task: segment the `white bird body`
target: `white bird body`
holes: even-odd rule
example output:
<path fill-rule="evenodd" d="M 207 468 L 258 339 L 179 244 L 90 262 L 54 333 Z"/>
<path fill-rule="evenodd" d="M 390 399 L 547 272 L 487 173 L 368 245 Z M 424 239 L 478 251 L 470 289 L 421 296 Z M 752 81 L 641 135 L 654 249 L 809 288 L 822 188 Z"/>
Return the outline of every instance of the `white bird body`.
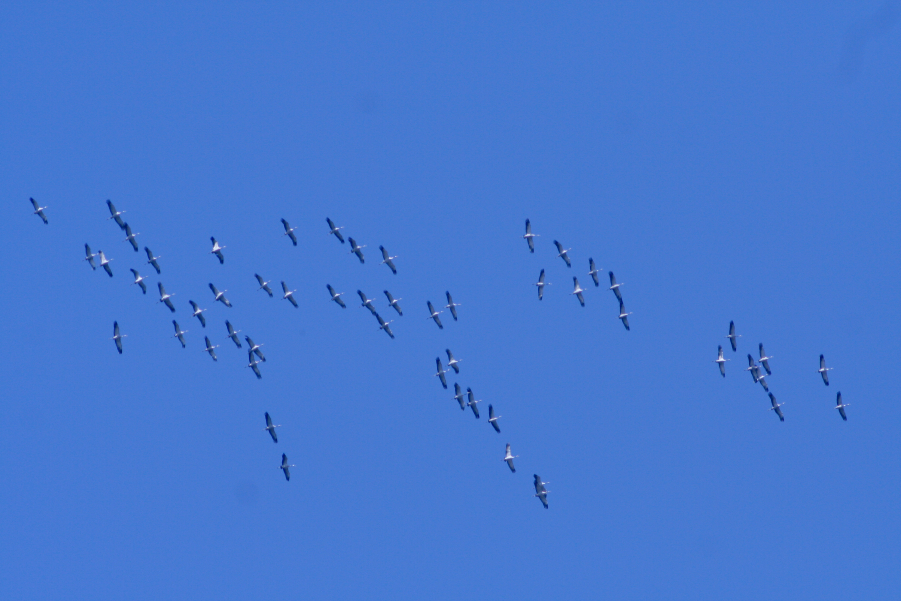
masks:
<path fill-rule="evenodd" d="M 227 246 L 220 245 L 215 238 L 216 237 L 211 237 L 211 241 L 213 245 L 212 249 L 209 254 L 215 254 L 219 260 L 220 264 L 224 264 L 224 257 L 222 251 Z"/>
<path fill-rule="evenodd" d="M 113 277 L 113 275 L 109 263 L 113 260 L 107 258 L 103 252 L 103 251 L 98 249 L 98 253 L 100 260 L 100 265 L 107 273 L 109 277 Z"/>
<path fill-rule="evenodd" d="M 725 377 L 725 370 L 724 363 L 731 359 L 725 359 L 723 355 L 723 349 L 720 344 L 718 347 L 718 358 L 712 362 L 717 363 L 720 371 L 723 377 Z"/>
<path fill-rule="evenodd" d="M 584 289 L 581 288 L 577 279 L 577 277 L 573 277 L 574 283 L 574 289 L 571 295 L 576 295 L 582 307 L 586 306 L 585 305 L 583 293 Z"/>
<path fill-rule="evenodd" d="M 534 238 L 540 236 L 540 235 L 532 233 L 531 224 L 529 219 L 526 219 L 525 226 L 526 232 L 522 237 L 527 240 L 529 246 L 530 252 L 534 253 Z"/>
<path fill-rule="evenodd" d="M 96 265 L 93 259 L 98 256 L 98 253 L 92 253 L 90 246 L 86 242 L 85 247 L 85 251 L 86 255 L 84 260 L 88 261 L 90 266 L 91 266 L 92 270 L 96 270 Z"/>
<path fill-rule="evenodd" d="M 294 298 L 293 294 L 297 290 L 289 290 L 287 285 L 285 281 L 281 281 L 282 288 L 284 293 L 283 298 L 289 300 L 292 305 L 296 308 L 298 308 L 298 304 Z"/>
<path fill-rule="evenodd" d="M 133 285 L 136 284 L 141 288 L 143 294 L 146 294 L 147 290 L 146 284 L 144 283 L 145 277 L 140 275 L 138 271 L 134 269 L 130 269 L 135 278 Z"/>
<path fill-rule="evenodd" d="M 345 293 L 337 293 L 332 286 L 327 284 L 327 288 L 330 295 L 330 300 L 335 302 L 343 308 L 347 308 L 345 302 L 339 297 Z"/>
<path fill-rule="evenodd" d="M 44 224 L 48 224 L 48 220 L 46 216 L 43 211 L 50 207 L 44 206 L 46 207 L 40 207 L 33 197 L 29 199 L 32 204 L 34 209 L 33 214 L 37 215 L 43 220 Z"/>
<path fill-rule="evenodd" d="M 512 455 L 511 449 L 511 445 L 507 442 L 505 450 L 505 455 L 503 459 L 507 464 L 512 473 L 516 471 L 513 463 L 513 459 L 518 458 L 518 455 Z"/>
<path fill-rule="evenodd" d="M 450 349 L 445 349 L 448 356 L 448 368 L 452 368 L 457 375 L 459 372 L 459 363 L 462 361 L 455 359 Z"/>

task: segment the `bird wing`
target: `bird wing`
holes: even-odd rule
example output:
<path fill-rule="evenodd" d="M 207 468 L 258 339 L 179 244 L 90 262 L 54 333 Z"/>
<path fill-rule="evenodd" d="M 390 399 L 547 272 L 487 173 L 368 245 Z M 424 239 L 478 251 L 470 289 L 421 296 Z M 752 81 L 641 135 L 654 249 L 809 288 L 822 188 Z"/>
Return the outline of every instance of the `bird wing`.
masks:
<path fill-rule="evenodd" d="M 820 363 L 820 370 L 825 369 L 826 366 L 824 356 L 821 353 L 819 361 Z"/>
<path fill-rule="evenodd" d="M 290 232 L 290 228 L 291 229 L 288 222 L 283 218 L 282 217 L 281 222 L 283 225 L 286 233 Z"/>
<path fill-rule="evenodd" d="M 158 287 L 161 298 L 162 297 L 166 295 L 164 287 L 162 283 L 160 282 L 158 282 Z"/>
<path fill-rule="evenodd" d="M 526 230 L 526 234 L 531 234 L 531 227 L 530 220 L 528 219 L 526 219 L 525 224 Z"/>
<path fill-rule="evenodd" d="M 281 281 L 281 285 L 283 289 L 283 292 L 287 295 L 289 292 L 289 290 L 285 281 Z"/>
<path fill-rule="evenodd" d="M 584 308 L 585 304 L 585 303 L 583 295 L 581 291 L 579 291 L 576 295 L 582 307 L 583 306 Z"/>
<path fill-rule="evenodd" d="M 556 240 L 553 241 L 553 242 L 558 251 L 558 254 L 562 254 L 564 252 L 561 244 Z"/>
<path fill-rule="evenodd" d="M 358 289 L 357 292 L 363 302 L 364 305 L 367 304 L 367 299 L 364 293 L 362 293 L 362 291 Z"/>
<path fill-rule="evenodd" d="M 725 371 L 724 362 L 719 362 L 721 363 L 718 363 L 721 373 L 725 378 Z"/>
<path fill-rule="evenodd" d="M 337 238 L 342 244 L 345 243 L 345 240 L 342 234 L 337 230 L 336 229 L 334 233 Z"/>
<path fill-rule="evenodd" d="M 211 283 L 209 283 L 209 287 L 214 294 L 214 295 L 218 296 L 219 294 L 219 292 L 215 285 Z"/>
<path fill-rule="evenodd" d="M 443 329 L 443 326 L 438 315 L 434 315 L 434 320 L 440 329 Z"/>
<path fill-rule="evenodd" d="M 611 287 L 616 286 L 616 279 L 614 273 L 612 271 L 608 272 L 608 273 L 610 281 Z"/>
<path fill-rule="evenodd" d="M 383 259 L 386 263 L 389 259 L 389 254 L 385 248 L 383 247 L 385 246 L 380 245 L 379 248 L 382 254 L 383 258 Z"/>
<path fill-rule="evenodd" d="M 32 198 L 30 198 L 30 200 L 35 210 L 36 211 L 40 209 L 39 204 Z"/>
<path fill-rule="evenodd" d="M 530 237 L 526 239 L 528 240 L 527 241 L 530 251 L 534 253 L 534 238 Z"/>
<path fill-rule="evenodd" d="M 114 205 L 111 201 L 112 200 L 107 200 L 106 202 L 108 206 L 111 216 L 116 216 L 117 212 Z"/>
<path fill-rule="evenodd" d="M 432 303 L 430 302 L 432 301 L 427 301 L 427 304 L 430 312 L 430 316 L 435 314 L 436 312 Z"/>
<path fill-rule="evenodd" d="M 296 309 L 298 307 L 298 303 L 297 302 L 293 296 L 293 294 L 289 294 L 288 297 L 288 299 L 292 304 Z"/>
<path fill-rule="evenodd" d="M 206 323 L 205 321 L 205 317 L 202 315 L 203 314 L 198 312 L 197 315 L 198 318 L 204 328 L 205 328 Z"/>

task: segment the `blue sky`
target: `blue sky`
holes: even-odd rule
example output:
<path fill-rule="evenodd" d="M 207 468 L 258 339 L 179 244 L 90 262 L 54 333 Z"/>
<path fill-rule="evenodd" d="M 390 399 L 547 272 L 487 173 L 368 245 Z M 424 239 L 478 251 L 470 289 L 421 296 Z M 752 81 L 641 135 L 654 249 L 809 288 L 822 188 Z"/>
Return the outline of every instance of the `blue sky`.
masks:
<path fill-rule="evenodd" d="M 0 180 L 4 338 L 8 344 L 0 418 L 0 587 L 16 599 L 245 599 L 263 596 L 322 599 L 650 599 L 893 599 L 901 586 L 898 384 L 893 357 L 901 321 L 898 315 L 901 4 L 877 3 L 630 3 L 626 5 L 515 3 L 267 5 L 158 4 L 144 9 L 99 2 L 87 7 L 6 3 L 0 8 Z M 743 366 L 761 341 L 773 357 L 770 384 L 787 417 L 781 424 Z M 267 359 L 258 382 L 225 332 L 225 318 L 263 345 Z M 613 293 L 589 284 L 588 256 L 620 279 L 633 331 L 623 330 Z M 163 266 L 158 277 L 108 217 L 104 200 L 111 198 Z M 712 361 L 732 319 L 743 336 L 722 379 Z M 461 303 L 459 323 L 443 314 L 444 331 L 427 320 L 426 300 L 442 305 L 446 289 Z M 297 289 L 298 308 L 256 290 L 254 272 Z M 367 248 L 363 266 L 326 231 L 328 215 Z M 171 313 L 155 301 L 157 280 L 172 293 L 188 347 L 172 339 Z M 447 347 L 463 362 L 446 392 L 431 374 Z M 479 421 L 452 400 L 454 380 L 483 400 Z M 85 242 L 113 258 L 113 279 L 82 262 Z M 391 341 L 356 298 L 362 289 L 393 324 Z M 532 495 L 532 473 L 552 483 L 547 512 Z M 398 275 L 377 264 L 380 243 L 397 256 Z M 521 237 L 526 217 L 541 236 L 532 255 Z M 109 339 L 115 319 L 128 337 L 121 357 Z M 569 294 L 573 274 L 588 288 L 584 309 Z M 820 352 L 834 369 L 827 389 L 815 371 Z M 281 425 L 276 446 L 263 431 L 265 410 Z M 49 226 L 30 214 L 29 196 L 48 206 Z M 209 282 L 229 291 L 233 309 L 213 302 Z M 146 297 L 131 283 L 130 266 L 150 277 Z M 226 245 L 224 266 L 208 253 L 210 235 Z M 571 248 L 572 270 L 554 255 L 553 239 Z M 189 316 L 188 299 L 207 309 L 207 328 Z M 533 285 L 543 267 L 551 285 L 540 303 Z M 513 475 L 501 460 L 507 441 L 519 456 Z M 326 283 L 345 293 L 346 311 L 329 302 Z M 402 318 L 386 307 L 383 289 L 402 299 Z M 202 351 L 204 334 L 220 345 L 216 364 Z M 298 247 L 282 236 L 281 217 L 297 227 Z M 502 417 L 497 435 L 484 418 L 490 402 Z M 295 465 L 288 483 L 277 468 L 283 451 Z M 850 406 L 844 423 L 833 408 L 838 389 Z"/>

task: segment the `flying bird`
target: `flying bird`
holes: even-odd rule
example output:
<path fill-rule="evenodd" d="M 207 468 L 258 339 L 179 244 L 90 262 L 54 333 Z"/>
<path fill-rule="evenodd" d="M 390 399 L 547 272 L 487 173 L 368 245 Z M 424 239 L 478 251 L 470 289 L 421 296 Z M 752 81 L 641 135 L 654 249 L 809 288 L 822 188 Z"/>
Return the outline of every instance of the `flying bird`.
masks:
<path fill-rule="evenodd" d="M 207 309 L 202 309 L 192 300 L 188 300 L 191 306 L 193 311 L 190 317 L 197 317 L 201 324 L 205 329 L 205 319 L 202 313 Z"/>
<path fill-rule="evenodd" d="M 468 386 L 467 391 L 467 395 L 468 399 L 467 404 L 471 409 L 476 419 L 480 419 L 480 415 L 478 410 L 477 405 L 482 400 L 475 400 L 472 390 Z"/>
<path fill-rule="evenodd" d="M 526 233 L 522 237 L 527 240 L 530 252 L 534 253 L 534 238 L 540 236 L 540 235 L 532 233 L 530 220 L 526 219 L 525 225 L 526 229 Z"/>
<path fill-rule="evenodd" d="M 624 283 L 617 283 L 614 273 L 612 271 L 608 272 L 611 286 L 610 284 L 609 290 L 612 290 L 619 301 L 622 302 L 622 297 L 620 288 Z"/>
<path fill-rule="evenodd" d="M 562 245 L 556 240 L 554 240 L 554 244 L 556 247 L 558 252 L 557 256 L 562 258 L 567 265 L 567 267 L 571 267 L 571 261 L 567 254 L 570 249 L 563 249 Z"/>
<path fill-rule="evenodd" d="M 362 250 L 367 245 L 360 246 L 355 242 L 354 238 L 350 237 L 349 240 L 351 247 L 350 254 L 356 254 L 359 259 L 361 263 L 365 263 L 365 259 Z"/>
<path fill-rule="evenodd" d="M 96 265 L 93 259 L 98 256 L 98 253 L 92 253 L 90 247 L 86 242 L 85 247 L 85 251 L 86 255 L 84 260 L 88 261 L 90 266 L 91 266 L 92 270 L 96 270 Z"/>
<path fill-rule="evenodd" d="M 440 329 L 443 329 L 443 324 L 442 326 L 439 316 L 439 314 L 444 311 L 436 311 L 434 307 L 430 301 L 427 301 L 428 308 L 430 313 L 428 319 L 433 319 Z"/>
<path fill-rule="evenodd" d="M 133 232 L 129 224 L 126 223 L 124 228 L 127 235 L 126 239 L 124 241 L 128 242 L 132 245 L 134 252 L 138 252 L 138 246 L 136 242 L 136 237 L 140 233 L 133 233 Z"/>
<path fill-rule="evenodd" d="M 784 403 L 781 404 L 777 402 L 775 397 L 772 393 L 768 393 L 772 405 L 770 409 L 775 411 L 781 421 L 784 422 L 784 416 L 781 407 Z"/>
<path fill-rule="evenodd" d="M 259 284 L 258 291 L 263 290 L 268 293 L 269 297 L 273 297 L 273 292 L 269 286 L 270 281 L 266 281 L 258 274 L 254 274 Z"/>
<path fill-rule="evenodd" d="M 282 217 L 281 222 L 284 226 L 285 232 L 283 235 L 289 236 L 294 246 L 297 246 L 297 239 L 294 233 L 295 228 L 291 228 L 288 222 Z"/>
<path fill-rule="evenodd" d="M 449 291 L 446 291 L 447 304 L 445 308 L 449 309 L 455 322 L 459 319 L 457 314 L 456 307 L 463 305 L 453 302 L 452 297 Z"/>
<path fill-rule="evenodd" d="M 596 287 L 600 286 L 599 285 L 599 271 L 593 259 L 594 258 L 589 258 L 589 265 L 590 269 L 589 274 L 592 278 Z"/>
<path fill-rule="evenodd" d="M 729 333 L 726 338 L 730 339 L 731 344 L 733 352 L 737 351 L 737 338 L 742 336 L 735 334 L 735 326 L 734 321 L 730 321 Z"/>
<path fill-rule="evenodd" d="M 493 405 L 489 404 L 489 417 L 488 421 L 498 434 L 500 433 L 500 429 L 498 425 L 497 421 L 501 416 L 495 416 L 493 408 Z"/>
<path fill-rule="evenodd" d="M 631 329 L 628 321 L 628 315 L 632 315 L 632 312 L 626 312 L 625 309 L 624 304 L 622 300 L 620 300 L 620 310 L 619 308 L 620 313 L 618 317 L 622 322 L 627 331 Z"/>
<path fill-rule="evenodd" d="M 250 367 L 256 376 L 258 380 L 262 378 L 261 372 L 258 367 L 259 361 L 254 359 L 254 354 L 251 350 L 248 355 L 249 359 L 249 363 L 246 367 Z"/>
<path fill-rule="evenodd" d="M 223 246 L 220 246 L 218 242 L 216 241 L 215 237 L 211 237 L 211 239 L 213 246 L 209 254 L 215 254 L 219 260 L 220 264 L 224 264 L 224 257 L 221 251 L 227 247 Z"/>
<path fill-rule="evenodd" d="M 44 224 L 48 224 L 48 220 L 43 211 L 49 207 L 40 207 L 34 198 L 29 198 L 34 208 L 33 214 L 37 215 L 43 220 Z"/>
<path fill-rule="evenodd" d="M 209 282 L 209 287 L 214 295 L 214 302 L 219 301 L 223 303 L 227 307 L 231 308 L 233 306 L 231 304 L 225 296 L 225 292 L 228 290 L 219 291 L 216 286 Z"/>
<path fill-rule="evenodd" d="M 282 459 L 282 463 L 280 467 L 283 471 L 286 479 L 288 482 L 290 479 L 290 474 L 289 467 L 295 467 L 294 463 L 290 465 L 287 462 L 287 456 L 283 452 Z"/>
<path fill-rule="evenodd" d="M 515 468 L 513 463 L 513 459 L 519 457 L 518 455 L 512 455 L 511 449 L 511 445 L 507 442 L 505 451 L 505 455 L 503 459 L 507 464 L 511 472 L 515 473 Z"/>
<path fill-rule="evenodd" d="M 153 266 L 159 275 L 161 272 L 160 267 L 157 260 L 162 257 L 154 256 L 152 252 L 149 248 L 145 246 L 144 249 L 147 255 L 148 259 L 147 263 Z"/>
<path fill-rule="evenodd" d="M 390 337 L 390 338 L 394 339 L 394 335 L 389 326 L 389 324 L 393 322 L 393 320 L 387 322 L 376 312 L 375 316 L 379 322 L 380 328 L 384 330 Z"/>
<path fill-rule="evenodd" d="M 187 346 L 183 335 L 188 331 L 182 331 L 179 326 L 176 320 L 172 321 L 176 333 L 172 336 L 177 338 L 184 348 Z"/>
<path fill-rule="evenodd" d="M 107 273 L 109 277 L 113 277 L 113 274 L 109 264 L 113 259 L 107 259 L 103 251 L 98 249 L 98 253 L 100 261 L 100 265 Z"/>
<path fill-rule="evenodd" d="M 274 428 L 281 427 L 281 425 L 274 425 L 270 416 L 267 411 L 265 413 L 265 420 L 266 426 L 263 430 L 268 431 L 274 443 L 278 442 L 277 434 Z"/>
<path fill-rule="evenodd" d="M 723 357 L 723 349 L 721 345 L 718 345 L 718 358 L 712 362 L 718 363 L 719 369 L 723 377 L 725 377 L 725 368 L 724 363 L 730 360 Z"/>
<path fill-rule="evenodd" d="M 206 348 L 202 349 L 205 352 L 209 353 L 213 360 L 217 362 L 217 357 L 214 349 L 219 347 L 219 345 L 212 345 L 210 340 L 208 336 L 204 337 Z"/>
<path fill-rule="evenodd" d="M 283 299 L 289 300 L 294 307 L 298 309 L 298 304 L 294 298 L 293 294 L 297 290 L 289 290 L 287 285 L 285 281 L 281 281 L 282 286 L 284 294 Z"/>
<path fill-rule="evenodd" d="M 829 386 L 828 374 L 827 372 L 834 368 L 827 368 L 825 362 L 824 356 L 822 353 L 820 356 L 820 367 L 818 371 L 821 375 L 824 382 L 826 386 Z"/>
<path fill-rule="evenodd" d="M 266 359 L 261 350 L 262 345 L 258 345 L 253 342 L 249 337 L 245 335 L 245 341 L 248 343 L 249 353 L 254 353 L 261 361 L 265 362 Z"/>
<path fill-rule="evenodd" d="M 760 342 L 759 347 L 759 352 L 760 356 L 759 361 L 766 371 L 767 375 L 771 375 L 772 373 L 769 365 L 768 360 L 773 358 L 772 356 L 768 356 L 765 354 L 763 345 Z"/>
<path fill-rule="evenodd" d="M 455 394 L 454 399 L 457 400 L 460 405 L 461 410 L 464 411 L 466 407 L 465 396 L 459 384 L 455 383 L 454 386 L 455 390 Z"/>
<path fill-rule="evenodd" d="M 547 495 L 550 491 L 546 491 L 545 485 L 550 483 L 548 482 L 542 482 L 540 476 L 534 473 L 534 485 L 536 492 L 535 496 L 540 499 L 545 509 L 548 509 Z"/>
<path fill-rule="evenodd" d="M 228 331 L 228 337 L 231 338 L 238 348 L 243 348 L 237 335 L 241 330 L 235 330 L 227 319 L 225 323 Z"/>
<path fill-rule="evenodd" d="M 111 215 L 106 220 L 114 219 L 117 224 L 120 228 L 124 230 L 126 225 L 123 221 L 121 217 L 126 211 L 117 211 L 113 203 L 108 199 L 106 203 L 109 209 Z"/>
<path fill-rule="evenodd" d="M 453 369 L 456 374 L 460 373 L 458 365 L 460 361 L 455 359 L 450 349 L 445 349 L 448 357 L 448 367 Z"/>
<path fill-rule="evenodd" d="M 389 306 L 393 307 L 401 317 L 403 315 L 402 310 L 399 304 L 400 299 L 394 299 L 392 295 L 389 291 L 385 290 L 383 291 L 387 298 L 389 302 Z"/>
<path fill-rule="evenodd" d="M 366 308 L 370 310 L 373 315 L 377 315 L 377 312 L 372 302 L 375 299 L 368 299 L 362 291 L 358 289 L 357 292 L 362 301 L 361 306 Z"/>
<path fill-rule="evenodd" d="M 447 383 L 445 375 L 448 372 L 443 367 L 440 357 L 436 358 L 437 372 L 433 375 L 439 378 L 444 389 L 447 389 Z"/>
<path fill-rule="evenodd" d="M 336 227 L 330 218 L 327 218 L 326 220 L 329 227 L 329 235 L 335 235 L 338 240 L 343 244 L 345 241 L 342 234 L 338 231 L 345 228 L 342 227 Z"/>
<path fill-rule="evenodd" d="M 158 281 L 158 289 L 160 294 L 160 298 L 158 302 L 164 303 L 170 310 L 170 312 L 175 312 L 175 308 L 171 300 L 174 294 L 167 294 L 162 283 Z"/>
<path fill-rule="evenodd" d="M 836 408 L 844 421 L 847 421 L 847 417 L 844 408 L 850 405 L 848 404 L 843 404 L 841 391 L 837 392 Z"/>
<path fill-rule="evenodd" d="M 111 339 L 115 341 L 116 347 L 119 354 L 122 354 L 123 350 L 122 345 L 122 338 L 127 337 L 127 335 L 120 334 L 120 329 L 117 321 L 114 321 L 114 335 Z"/>
<path fill-rule="evenodd" d="M 332 286 L 327 284 L 327 288 L 332 300 L 333 301 L 343 308 L 347 308 L 345 302 L 339 297 L 345 293 L 337 293 Z"/>
<path fill-rule="evenodd" d="M 147 279 L 140 275 L 138 271 L 134 269 L 129 269 L 133 274 L 135 278 L 133 285 L 136 284 L 142 289 L 142 293 L 146 295 L 147 291 L 147 287 L 143 280 Z"/>
<path fill-rule="evenodd" d="M 580 286 L 578 282 L 577 277 L 573 277 L 574 283 L 574 289 L 571 295 L 576 295 L 582 307 L 586 306 L 585 305 L 583 293 L 584 291 Z"/>
<path fill-rule="evenodd" d="M 552 284 L 545 281 L 545 269 L 542 269 L 540 273 L 539 280 L 535 285 L 537 286 L 538 290 L 538 296 L 539 300 L 542 300 L 544 291 L 544 287 Z"/>
<path fill-rule="evenodd" d="M 383 246 L 379 246 L 383 257 L 383 261 L 379 264 L 387 264 L 395 276 L 397 272 L 393 260 L 399 257 L 395 256 L 389 256 L 388 252 Z"/>

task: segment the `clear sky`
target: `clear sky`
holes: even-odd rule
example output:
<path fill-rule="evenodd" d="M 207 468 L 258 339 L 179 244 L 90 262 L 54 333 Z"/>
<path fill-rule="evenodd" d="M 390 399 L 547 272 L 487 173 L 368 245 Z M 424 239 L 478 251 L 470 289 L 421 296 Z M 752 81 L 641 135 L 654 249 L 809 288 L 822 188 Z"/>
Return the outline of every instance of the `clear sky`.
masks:
<path fill-rule="evenodd" d="M 898 393 L 900 172 L 901 4 L 874 2 L 428 3 L 154 4 L 150 6 L 0 4 L 0 276 L 6 358 L 0 371 L 0 596 L 10 599 L 812 599 L 895 599 L 901 587 L 901 406 Z M 779 423 L 762 388 L 742 369 L 761 341 L 773 359 L 769 384 L 787 416 Z M 262 381 L 245 368 L 247 354 L 226 338 L 225 319 L 265 346 Z M 614 295 L 587 277 L 589 256 L 620 279 L 632 330 L 622 328 Z M 107 216 L 108 197 L 161 261 L 159 277 Z M 742 337 L 722 379 L 713 361 L 732 319 Z M 297 289 L 298 308 L 256 290 L 254 273 Z M 326 216 L 367 247 L 363 265 L 327 232 Z M 427 320 L 427 299 L 442 307 L 447 289 L 459 304 L 459 322 L 442 313 L 443 331 Z M 463 362 L 446 391 L 432 374 L 447 347 Z M 157 280 L 172 294 L 188 348 L 173 339 L 172 314 L 157 301 Z M 482 399 L 480 421 L 453 401 L 453 381 Z M 85 242 L 112 258 L 113 279 L 83 262 Z M 392 341 L 357 300 L 360 288 L 392 324 Z M 532 496 L 535 473 L 551 483 L 548 511 Z M 380 243 L 396 256 L 397 276 L 378 263 Z M 533 255 L 521 237 L 526 217 L 539 235 Z M 827 389 L 816 372 L 820 352 L 834 369 Z M 280 424 L 278 445 L 263 431 L 265 410 Z M 29 196 L 48 206 L 49 226 L 31 214 Z M 127 336 L 121 357 L 110 339 L 115 319 Z M 210 282 L 228 291 L 233 309 L 212 301 Z M 146 297 L 130 282 L 132 266 L 149 277 Z M 539 303 L 534 284 L 542 267 L 552 283 Z M 209 254 L 211 235 L 226 246 L 224 266 Z M 345 293 L 347 310 L 329 302 L 326 283 Z M 570 294 L 574 274 L 586 289 L 584 309 Z M 555 256 L 554 239 L 571 249 L 572 269 Z M 518 456 L 514 475 L 501 460 L 508 441 Z M 189 299 L 206 309 L 207 328 L 190 316 Z M 298 247 L 282 236 L 281 217 L 297 228 Z M 485 419 L 489 402 L 502 417 L 497 435 Z M 849 405 L 847 423 L 833 409 L 839 389 Z M 289 483 L 278 469 L 282 451 L 295 466 Z M 402 317 L 386 306 L 385 288 L 401 299 Z M 202 352 L 204 334 L 218 347 L 218 363 Z"/>

